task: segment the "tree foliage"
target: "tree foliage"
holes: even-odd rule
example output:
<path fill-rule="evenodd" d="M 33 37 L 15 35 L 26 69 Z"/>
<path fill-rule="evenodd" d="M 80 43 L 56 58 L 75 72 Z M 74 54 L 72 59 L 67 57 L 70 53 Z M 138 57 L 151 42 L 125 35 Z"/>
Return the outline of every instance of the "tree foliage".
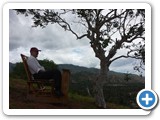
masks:
<path fill-rule="evenodd" d="M 10 73 L 10 77 L 14 78 L 27 79 L 27 76 L 25 71 L 24 66 L 22 62 L 17 62 L 14 68 L 13 67 L 13 72 Z M 45 66 L 43 67 L 47 70 L 59 67 L 54 63 L 54 61 L 46 59 L 43 60 L 39 60 L 39 63 L 43 66 Z"/>
<path fill-rule="evenodd" d="M 47 70 L 53 69 L 58 67 L 56 64 L 56 62 L 55 64 L 53 60 L 43 59 L 45 60 L 39 60 L 40 65 L 45 66 L 43 67 Z"/>

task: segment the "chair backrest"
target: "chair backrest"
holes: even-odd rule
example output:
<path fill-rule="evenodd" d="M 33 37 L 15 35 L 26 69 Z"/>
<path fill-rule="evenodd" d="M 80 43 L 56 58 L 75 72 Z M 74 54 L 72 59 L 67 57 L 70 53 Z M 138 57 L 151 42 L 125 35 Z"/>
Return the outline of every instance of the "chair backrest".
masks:
<path fill-rule="evenodd" d="M 25 71 L 27 75 L 28 81 L 32 81 L 33 80 L 32 75 L 30 72 L 27 62 L 28 56 L 26 56 L 22 54 L 21 55 L 21 56 L 25 70 Z"/>

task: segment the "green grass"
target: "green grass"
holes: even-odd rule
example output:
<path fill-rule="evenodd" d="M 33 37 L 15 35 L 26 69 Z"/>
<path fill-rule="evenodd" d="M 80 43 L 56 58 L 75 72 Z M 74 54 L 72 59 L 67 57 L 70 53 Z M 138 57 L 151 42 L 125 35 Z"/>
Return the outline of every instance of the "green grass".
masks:
<path fill-rule="evenodd" d="M 76 93 L 69 93 L 69 98 L 71 101 L 75 101 L 79 104 L 80 104 L 82 109 L 97 109 L 97 105 L 96 107 L 94 100 L 95 102 L 94 98 L 87 96 L 83 96 Z"/>
<path fill-rule="evenodd" d="M 19 79 L 10 79 L 9 84 L 9 108 L 12 109 L 58 109 L 56 108 L 61 109 L 100 109 L 95 105 L 95 101 L 93 97 L 81 95 L 77 93 L 75 93 L 69 92 L 69 103 L 60 105 L 53 104 L 47 103 L 39 103 L 32 101 L 28 100 L 27 97 L 27 84 L 25 80 Z M 113 103 L 109 102 L 108 104 L 107 102 L 107 108 L 110 109 L 129 109 L 129 107 Z"/>
<path fill-rule="evenodd" d="M 80 102 L 86 101 L 87 102 L 94 102 L 94 99 L 92 97 L 84 96 L 74 93 L 69 93 L 69 98 Z"/>

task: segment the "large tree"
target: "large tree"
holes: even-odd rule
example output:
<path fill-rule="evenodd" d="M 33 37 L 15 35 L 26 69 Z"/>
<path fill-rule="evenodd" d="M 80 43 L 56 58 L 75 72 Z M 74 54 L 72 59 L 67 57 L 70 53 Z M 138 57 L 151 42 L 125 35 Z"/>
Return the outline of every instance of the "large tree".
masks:
<path fill-rule="evenodd" d="M 57 24 L 65 30 L 71 32 L 77 39 L 81 39 L 85 37 L 88 39 L 96 57 L 100 60 L 100 71 L 98 76 L 94 82 L 94 86 L 95 100 L 98 106 L 101 107 L 106 108 L 106 103 L 104 98 L 103 89 L 104 84 L 108 81 L 107 78 L 107 74 L 109 70 L 111 63 L 118 59 L 123 58 L 131 58 L 140 59 L 141 65 L 135 69 L 139 70 L 145 63 L 145 9 L 60 9 L 56 10 L 46 9 L 18 9 L 17 12 L 20 13 L 27 15 L 25 16 L 31 15 L 33 16 L 34 26 L 35 27 L 39 26 L 43 28 L 50 24 Z M 127 51 L 123 54 L 116 54 L 121 49 Z"/>

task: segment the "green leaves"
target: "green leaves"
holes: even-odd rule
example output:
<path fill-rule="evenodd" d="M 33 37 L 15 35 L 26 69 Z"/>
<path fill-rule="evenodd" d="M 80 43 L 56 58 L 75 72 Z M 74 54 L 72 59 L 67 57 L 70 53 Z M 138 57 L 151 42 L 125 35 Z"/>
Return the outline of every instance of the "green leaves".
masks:
<path fill-rule="evenodd" d="M 113 21 L 113 26 L 114 28 L 118 28 L 119 26 L 119 24 L 116 20 L 114 23 Z"/>
<path fill-rule="evenodd" d="M 15 66 L 12 73 L 10 73 L 10 77 L 11 76 L 14 78 L 27 79 L 26 73 L 24 67 L 23 63 L 21 62 L 16 63 L 16 66 Z M 54 61 L 46 59 L 42 60 L 39 60 L 40 65 L 44 66 L 45 69 L 48 70 L 59 67 L 54 63 Z"/>
<path fill-rule="evenodd" d="M 42 65 L 46 70 L 49 69 L 57 68 L 57 66 L 54 62 L 54 61 L 46 59 L 42 60 L 39 60 L 40 65 Z"/>
<path fill-rule="evenodd" d="M 105 39 L 102 44 L 102 47 L 105 48 L 107 47 L 110 42 L 111 44 L 110 39 L 110 38 L 106 39 Z"/>

